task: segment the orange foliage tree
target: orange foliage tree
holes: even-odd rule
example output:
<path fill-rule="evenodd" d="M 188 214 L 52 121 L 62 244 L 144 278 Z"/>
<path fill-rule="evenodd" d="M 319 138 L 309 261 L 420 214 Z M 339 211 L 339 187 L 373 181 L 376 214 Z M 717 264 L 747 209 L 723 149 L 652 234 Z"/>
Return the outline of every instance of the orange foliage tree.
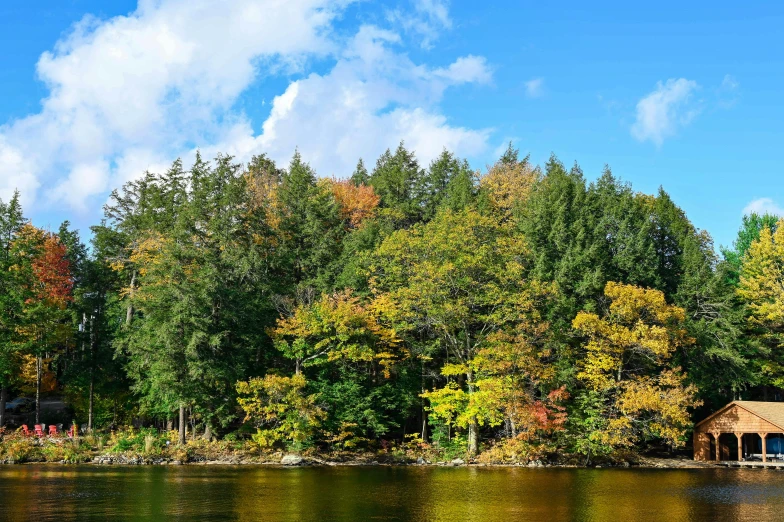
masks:
<path fill-rule="evenodd" d="M 57 235 L 26 224 L 20 230 L 11 247 L 12 255 L 16 261 L 12 268 L 24 296 L 21 326 L 17 329 L 18 341 L 22 347 L 22 352 L 29 363 L 34 358 L 35 365 L 36 423 L 40 421 L 40 395 L 43 383 L 48 382 L 48 388 L 52 388 L 53 375 L 48 375 L 51 370 L 49 365 L 55 352 L 64 346 L 68 341 L 70 332 L 66 307 L 73 300 L 72 293 L 74 282 L 66 248 Z"/>
<path fill-rule="evenodd" d="M 346 223 L 348 228 L 354 229 L 359 227 L 363 221 L 374 216 L 377 208 L 380 202 L 380 197 L 375 194 L 373 187 L 366 185 L 355 185 L 349 181 L 334 180 L 333 178 L 330 182 L 332 192 L 339 205 L 341 217 Z"/>

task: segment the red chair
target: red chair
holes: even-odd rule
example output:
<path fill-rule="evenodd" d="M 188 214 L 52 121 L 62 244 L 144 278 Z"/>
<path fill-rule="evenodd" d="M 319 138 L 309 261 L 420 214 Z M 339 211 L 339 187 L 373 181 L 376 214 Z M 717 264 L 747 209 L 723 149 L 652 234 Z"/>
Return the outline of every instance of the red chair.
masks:
<path fill-rule="evenodd" d="M 68 437 L 73 438 L 76 432 L 76 426 L 74 425 L 72 425 L 67 432 Z"/>
<path fill-rule="evenodd" d="M 34 427 L 34 431 L 35 435 L 39 437 L 44 437 L 43 428 L 40 424 L 36 424 Z"/>
<path fill-rule="evenodd" d="M 57 431 L 57 426 L 55 425 L 50 425 L 49 428 L 49 436 L 56 436 L 58 432 Z"/>
<path fill-rule="evenodd" d="M 24 436 L 31 436 L 32 434 L 29 429 L 29 427 L 25 424 L 21 426 L 21 430 L 22 430 Z"/>

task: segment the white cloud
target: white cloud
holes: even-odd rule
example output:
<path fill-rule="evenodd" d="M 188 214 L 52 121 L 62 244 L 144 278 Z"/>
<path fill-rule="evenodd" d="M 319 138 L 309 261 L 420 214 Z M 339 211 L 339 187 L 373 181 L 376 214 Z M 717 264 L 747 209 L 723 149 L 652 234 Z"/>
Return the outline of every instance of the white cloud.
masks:
<path fill-rule="evenodd" d="M 26 205 L 32 202 L 33 195 L 39 186 L 39 182 L 32 172 L 32 165 L 28 164 L 19 150 L 9 145 L 0 132 L 0 200 L 9 201 L 13 195 L 14 190 L 19 190 L 22 204 Z"/>
<path fill-rule="evenodd" d="M 735 77 L 729 74 L 726 74 L 723 79 L 721 85 L 722 90 L 730 91 L 734 91 L 738 89 L 739 83 Z"/>
<path fill-rule="evenodd" d="M 81 162 L 74 165 L 66 179 L 59 183 L 49 194 L 49 199 L 55 202 L 64 203 L 81 212 L 87 211 L 86 198 L 103 193 L 109 188 L 109 180 L 110 166 L 108 162 L 103 160 L 97 160 L 93 162 Z M 80 191 L 81 197 L 77 198 L 72 197 L 72 190 L 76 186 Z"/>
<path fill-rule="evenodd" d="M 254 138 L 248 124 L 240 124 L 234 129 L 235 137 L 228 141 L 243 144 L 237 154 L 245 155 L 252 151 L 265 151 L 278 161 L 287 161 L 297 146 L 305 158 L 324 175 L 346 176 L 352 171 L 358 157 L 363 156 L 368 161 L 403 139 L 423 163 L 429 162 L 446 147 L 463 155 L 479 154 L 486 149 L 489 129 L 475 130 L 450 125 L 445 117 L 433 109 L 448 87 L 464 83 L 489 81 L 490 75 L 482 58 L 470 57 L 460 58 L 448 67 L 433 69 L 413 63 L 406 55 L 393 52 L 388 46 L 396 41 L 393 33 L 370 26 L 363 26 L 344 51 L 333 69 L 326 75 L 313 74 L 290 85 L 285 92 L 273 100 L 271 114 L 264 124 L 262 134 Z"/>
<path fill-rule="evenodd" d="M 692 103 L 692 95 L 700 86 L 694 81 L 681 78 L 679 79 L 669 79 L 665 83 L 659 82 L 656 89 L 638 102 L 636 108 L 636 120 L 631 129 L 632 135 L 640 142 L 650 140 L 659 147 L 666 137 L 674 136 L 678 129 L 688 124 L 697 114 L 700 110 Z"/>
<path fill-rule="evenodd" d="M 749 203 L 743 210 L 743 215 L 749 215 L 752 213 L 763 215 L 764 214 L 769 214 L 779 216 L 784 216 L 784 209 L 770 198 L 759 198 Z"/>
<path fill-rule="evenodd" d="M 536 98 L 542 96 L 544 92 L 544 78 L 535 78 L 526 82 L 525 83 L 526 95 L 530 98 Z"/>
<path fill-rule="evenodd" d="M 412 0 L 412 8 L 403 10 L 399 8 L 387 12 L 387 20 L 403 28 L 407 32 L 413 33 L 421 38 L 421 46 L 427 49 L 432 48 L 434 43 L 440 36 L 443 31 L 452 28 L 452 21 L 449 15 L 448 0 Z"/>
<path fill-rule="evenodd" d="M 353 38 L 344 39 L 333 32 L 333 23 L 350 0 L 141 0 L 135 13 L 106 20 L 85 18 L 49 52 L 42 54 L 36 69 L 50 91 L 39 113 L 0 126 L 0 198 L 7 199 L 15 186 L 22 190 L 27 202 L 66 206 L 82 212 L 112 188 L 148 170 L 161 170 L 176 157 L 200 148 L 207 157 L 217 151 L 235 154 L 242 160 L 263 151 L 286 162 L 297 145 L 310 163 L 324 174 L 347 174 L 360 155 L 368 159 L 404 138 L 424 161 L 447 146 L 469 156 L 485 149 L 489 131 L 453 126 L 437 107 L 446 89 L 464 83 L 490 83 L 492 74 L 483 57 L 467 55 L 442 68 L 413 63 L 401 49 L 401 36 L 397 32 L 364 25 Z M 333 69 L 293 81 L 275 100 L 259 135 L 254 132 L 251 120 L 234 106 L 250 85 L 282 72 L 301 76 L 314 56 L 334 60 Z M 431 0 L 415 4 L 418 17 L 435 30 L 452 26 L 445 2 Z"/>
<path fill-rule="evenodd" d="M 436 23 L 445 28 L 451 28 L 452 22 L 449 16 L 448 7 L 448 2 L 444 0 L 419 0 L 415 2 L 415 7 L 416 11 L 424 15 L 432 23 L 436 24 Z"/>
<path fill-rule="evenodd" d="M 170 156 L 195 143 L 208 142 L 223 132 L 224 120 L 234 117 L 226 112 L 259 73 L 258 62 L 265 61 L 269 67 L 293 68 L 302 62 L 302 57 L 323 54 L 336 48 L 330 37 L 330 24 L 344 3 L 324 0 L 238 0 L 222 2 L 207 0 L 141 0 L 135 13 L 102 21 L 86 17 L 49 52 L 42 54 L 37 65 L 38 76 L 51 90 L 39 113 L 10 123 L 0 130 L 0 137 L 29 167 L 26 191 L 38 185 L 48 188 L 47 199 L 65 201 L 81 209 L 85 198 L 103 191 L 116 177 L 109 167 L 117 157 L 124 158 L 131 149 L 148 156 L 163 152 Z M 20 182 L 5 175 L 0 182 L 0 191 L 5 192 Z M 10 168 L 5 161 L 0 170 Z M 67 180 L 58 179 L 64 172 Z"/>
<path fill-rule="evenodd" d="M 728 109 L 734 106 L 738 101 L 740 97 L 740 83 L 735 77 L 729 74 L 726 74 L 717 90 L 718 104 L 720 108 Z"/>
<path fill-rule="evenodd" d="M 484 57 L 469 55 L 468 56 L 459 58 L 447 68 L 434 70 L 434 74 L 449 80 L 455 84 L 466 83 L 489 83 L 492 77 L 492 73 L 488 66 Z"/>

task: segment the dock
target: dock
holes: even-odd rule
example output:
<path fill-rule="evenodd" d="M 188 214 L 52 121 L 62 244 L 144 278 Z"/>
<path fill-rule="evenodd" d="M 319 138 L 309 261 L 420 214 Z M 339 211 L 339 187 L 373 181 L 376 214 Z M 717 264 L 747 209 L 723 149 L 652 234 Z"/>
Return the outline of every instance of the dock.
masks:
<path fill-rule="evenodd" d="M 765 469 L 784 470 L 784 462 L 772 462 L 750 461 L 721 461 L 716 463 L 719 466 L 733 468 L 744 468 Z"/>

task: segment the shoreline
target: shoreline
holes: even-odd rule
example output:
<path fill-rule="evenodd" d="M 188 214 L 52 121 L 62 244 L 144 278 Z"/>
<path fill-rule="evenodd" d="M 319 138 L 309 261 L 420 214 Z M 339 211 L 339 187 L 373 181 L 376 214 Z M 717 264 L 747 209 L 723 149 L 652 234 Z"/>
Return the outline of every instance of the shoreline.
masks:
<path fill-rule="evenodd" d="M 756 464 L 742 466 L 727 462 L 720 463 L 696 461 L 677 458 L 644 458 L 638 463 L 603 464 L 589 465 L 542 463 L 506 463 L 448 462 L 401 462 L 333 461 L 303 457 L 297 463 L 283 463 L 279 461 L 264 461 L 241 459 L 206 460 L 186 462 L 174 460 L 163 460 L 140 457 L 128 457 L 120 455 L 100 455 L 90 461 L 75 463 L 61 461 L 27 462 L 0 461 L 1 466 L 36 465 L 118 467 L 146 466 L 167 467 L 189 466 L 232 467 L 260 467 L 284 469 L 293 468 L 362 467 L 468 468 L 583 469 L 662 469 L 666 470 L 687 469 L 750 468 L 765 468 Z"/>

